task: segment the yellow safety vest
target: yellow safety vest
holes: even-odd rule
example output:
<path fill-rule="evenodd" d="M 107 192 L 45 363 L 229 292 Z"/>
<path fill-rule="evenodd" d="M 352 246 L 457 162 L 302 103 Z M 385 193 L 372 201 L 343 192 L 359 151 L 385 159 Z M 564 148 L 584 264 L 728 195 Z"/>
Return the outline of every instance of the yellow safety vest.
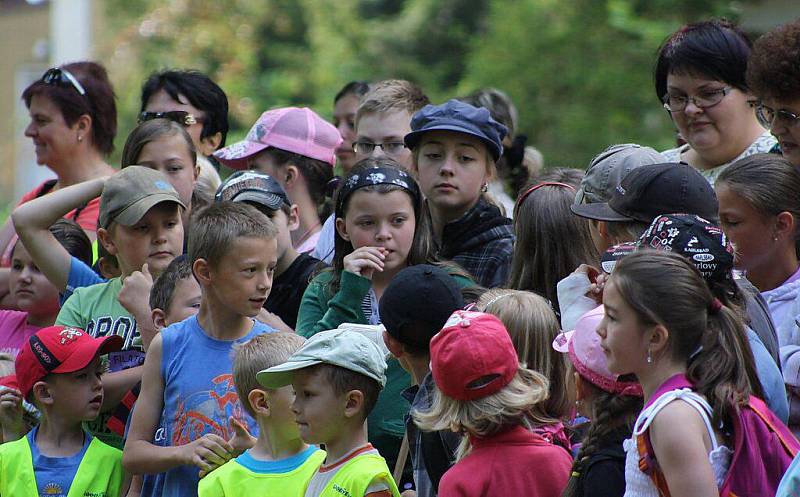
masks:
<path fill-rule="evenodd" d="M 69 497 L 115 497 L 119 495 L 123 478 L 122 459 L 122 452 L 93 437 L 80 463 L 67 495 Z M 32 455 L 27 435 L 19 440 L 0 445 L 0 497 L 39 497 L 33 468 Z"/>
<path fill-rule="evenodd" d="M 322 492 L 319 497 L 363 497 L 370 484 L 376 479 L 380 478 L 388 484 L 394 497 L 400 497 L 399 491 L 395 483 L 384 458 L 375 454 L 364 454 L 356 457 L 344 464 L 337 472 Z"/>

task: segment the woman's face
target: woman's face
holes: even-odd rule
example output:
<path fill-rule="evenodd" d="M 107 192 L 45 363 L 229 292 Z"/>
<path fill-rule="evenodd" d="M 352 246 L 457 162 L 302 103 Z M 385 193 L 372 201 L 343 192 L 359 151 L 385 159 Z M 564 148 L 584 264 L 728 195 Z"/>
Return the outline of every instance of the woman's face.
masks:
<path fill-rule="evenodd" d="M 353 94 L 348 94 L 339 99 L 334 105 L 333 123 L 336 127 L 343 138 L 342 142 L 336 150 L 336 155 L 338 163 L 346 174 L 352 168 L 355 163 L 355 153 L 353 149 L 353 142 L 356 138 L 355 125 L 355 115 L 360 101 L 359 97 Z"/>
<path fill-rule="evenodd" d="M 800 167 L 800 122 L 793 120 L 788 120 L 782 116 L 778 115 L 771 125 L 771 133 L 778 139 L 783 156 L 788 160 L 796 167 Z M 800 115 L 800 98 L 793 100 L 786 100 L 764 99 L 763 104 L 774 111 L 784 111 L 796 115 Z"/>
<path fill-rule="evenodd" d="M 724 82 L 686 73 L 670 73 L 667 77 L 667 95 L 689 98 L 713 94 L 726 88 L 731 89 L 717 104 L 704 108 L 698 107 L 694 101 L 689 101 L 683 110 L 670 113 L 672 118 L 681 135 L 700 157 L 717 165 L 735 159 L 751 142 L 751 134 L 755 117 L 755 113 L 748 103 L 750 96 Z"/>
<path fill-rule="evenodd" d="M 79 134 L 77 121 L 73 126 L 67 125 L 59 108 L 48 97 L 41 95 L 33 95 L 29 107 L 30 123 L 25 130 L 25 136 L 31 138 L 34 144 L 37 164 L 52 166 L 71 156 L 79 143 Z M 84 141 L 90 137 L 81 136 Z"/>

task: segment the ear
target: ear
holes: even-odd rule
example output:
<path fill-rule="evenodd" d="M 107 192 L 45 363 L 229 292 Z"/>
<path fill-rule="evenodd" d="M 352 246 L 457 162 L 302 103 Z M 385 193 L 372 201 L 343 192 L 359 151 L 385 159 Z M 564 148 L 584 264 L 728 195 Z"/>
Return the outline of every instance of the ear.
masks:
<path fill-rule="evenodd" d="M 292 204 L 290 208 L 290 213 L 287 220 L 288 222 L 288 228 L 290 232 L 295 230 L 299 228 L 300 224 L 299 208 L 297 204 Z"/>
<path fill-rule="evenodd" d="M 117 255 L 117 249 L 111 235 L 110 231 L 105 228 L 99 228 L 96 232 L 97 239 L 103 246 L 108 253 L 112 255 Z"/>
<path fill-rule="evenodd" d="M 345 406 L 344 415 L 348 418 L 352 418 L 361 415 L 364 407 L 364 394 L 359 390 L 351 390 L 345 394 Z"/>
<path fill-rule="evenodd" d="M 252 410 L 257 413 L 263 416 L 270 416 L 270 409 L 268 399 L 268 394 L 266 391 L 259 389 L 252 389 L 248 395 L 247 400 Z"/>
<path fill-rule="evenodd" d="M 335 220 L 336 225 L 336 229 L 340 236 L 346 241 L 350 241 L 350 238 L 347 232 L 346 224 L 344 219 L 337 217 Z"/>
<path fill-rule="evenodd" d="M 290 162 L 287 163 L 282 172 L 284 176 L 285 186 L 286 190 L 293 190 L 296 185 L 300 175 L 298 168 Z"/>
<path fill-rule="evenodd" d="M 669 337 L 669 331 L 661 323 L 656 325 L 652 326 L 649 332 L 650 336 L 648 342 L 648 346 L 652 356 L 654 357 L 658 357 L 665 353 L 668 347 Z"/>
<path fill-rule="evenodd" d="M 72 127 L 76 132 L 78 137 L 80 138 L 79 141 L 91 140 L 92 118 L 87 114 L 82 114 L 77 120 Z"/>
<path fill-rule="evenodd" d="M 161 309 L 157 308 L 153 309 L 151 314 L 153 322 L 157 331 L 159 331 L 167 326 L 166 317 L 166 313 Z"/>
<path fill-rule="evenodd" d="M 781 238 L 788 236 L 793 240 L 796 226 L 794 216 L 789 212 L 785 211 L 778 214 L 775 221 L 775 229 L 776 231 L 775 236 Z"/>
<path fill-rule="evenodd" d="M 211 280 L 210 276 L 211 268 L 209 263 L 205 259 L 199 258 L 194 262 L 192 267 L 195 277 L 202 288 L 203 287 L 207 287 L 211 285 Z"/>
<path fill-rule="evenodd" d="M 211 155 L 219 146 L 222 140 L 222 135 L 220 131 L 214 134 L 201 139 L 199 144 L 198 151 L 199 152 L 206 156 Z"/>
<path fill-rule="evenodd" d="M 386 346 L 395 358 L 401 358 L 405 353 L 404 348 L 400 342 L 390 335 L 384 329 L 383 334 L 383 340 Z"/>
<path fill-rule="evenodd" d="M 33 386 L 32 392 L 34 397 L 40 405 L 52 405 L 54 401 L 49 385 L 43 381 L 37 381 Z"/>

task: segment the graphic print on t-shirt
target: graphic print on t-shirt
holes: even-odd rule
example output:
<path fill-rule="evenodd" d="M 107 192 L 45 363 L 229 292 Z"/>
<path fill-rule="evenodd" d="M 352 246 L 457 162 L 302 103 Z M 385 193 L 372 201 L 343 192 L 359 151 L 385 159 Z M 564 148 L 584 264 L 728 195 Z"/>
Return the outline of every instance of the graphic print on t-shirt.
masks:
<path fill-rule="evenodd" d="M 228 426 L 228 419 L 232 416 L 246 425 L 245 413 L 240 403 L 235 388 L 232 374 L 221 374 L 212 379 L 212 390 L 196 392 L 184 399 L 180 399 L 176 408 L 171 440 L 171 444 L 175 446 L 188 444 L 208 433 L 213 433 L 229 440 L 233 435 Z"/>

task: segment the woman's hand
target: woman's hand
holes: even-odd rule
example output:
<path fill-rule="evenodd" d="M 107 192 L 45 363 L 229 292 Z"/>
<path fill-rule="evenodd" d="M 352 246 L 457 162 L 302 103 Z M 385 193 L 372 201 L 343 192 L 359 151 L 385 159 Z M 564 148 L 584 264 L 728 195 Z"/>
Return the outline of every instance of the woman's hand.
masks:
<path fill-rule="evenodd" d="M 370 279 L 375 271 L 383 271 L 386 249 L 382 247 L 367 246 L 358 248 L 344 258 L 344 270 L 361 276 Z"/>

